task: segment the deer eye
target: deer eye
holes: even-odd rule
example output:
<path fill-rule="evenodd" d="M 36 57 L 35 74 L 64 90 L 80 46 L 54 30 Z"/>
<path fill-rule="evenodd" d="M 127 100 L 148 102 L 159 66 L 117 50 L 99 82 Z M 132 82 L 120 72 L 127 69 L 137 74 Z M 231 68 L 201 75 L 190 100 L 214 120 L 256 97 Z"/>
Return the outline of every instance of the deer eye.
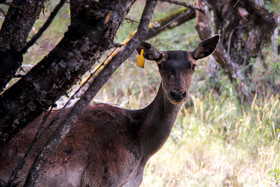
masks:
<path fill-rule="evenodd" d="M 196 64 L 192 64 L 191 68 L 194 72 L 196 65 Z"/>

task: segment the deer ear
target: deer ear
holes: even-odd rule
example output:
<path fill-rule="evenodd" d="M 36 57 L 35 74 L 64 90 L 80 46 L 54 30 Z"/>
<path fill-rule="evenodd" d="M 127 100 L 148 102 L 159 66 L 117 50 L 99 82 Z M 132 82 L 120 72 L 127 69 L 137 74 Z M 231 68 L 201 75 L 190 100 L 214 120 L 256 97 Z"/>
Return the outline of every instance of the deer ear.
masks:
<path fill-rule="evenodd" d="M 203 58 L 208 56 L 214 52 L 218 43 L 220 37 L 218 36 L 220 35 L 214 35 L 216 36 L 207 39 L 199 43 L 199 44 L 193 52 L 192 55 L 195 60 Z"/>
<path fill-rule="evenodd" d="M 140 55 L 141 49 L 144 49 L 144 53 L 143 55 L 145 59 L 150 60 L 157 61 L 161 59 L 162 57 L 162 53 L 155 48 L 154 46 L 149 43 L 145 42 L 143 42 L 139 45 L 140 46 L 136 48 L 137 51 Z"/>

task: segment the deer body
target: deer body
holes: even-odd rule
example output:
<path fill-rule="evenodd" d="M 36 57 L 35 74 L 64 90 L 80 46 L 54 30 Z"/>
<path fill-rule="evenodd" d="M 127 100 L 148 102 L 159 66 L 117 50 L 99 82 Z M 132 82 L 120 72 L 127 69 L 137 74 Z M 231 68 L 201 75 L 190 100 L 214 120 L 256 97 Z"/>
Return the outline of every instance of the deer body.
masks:
<path fill-rule="evenodd" d="M 180 51 L 159 52 L 154 47 L 147 43 L 142 43 L 138 50 L 145 48 L 144 58 L 157 61 L 162 79 L 161 84 L 156 97 L 150 105 L 143 109 L 137 110 L 130 110 L 122 109 L 105 104 L 99 104 L 88 107 L 76 124 L 70 131 L 55 152 L 50 158 L 44 169 L 41 173 L 38 182 L 38 186 L 62 186 L 138 186 L 142 183 L 144 167 L 149 158 L 161 148 L 169 136 L 175 120 L 182 104 L 187 98 L 192 76 L 194 72 L 194 60 L 207 56 L 213 52 L 220 37 L 216 36 L 207 40 L 206 45 L 202 42 L 194 52 Z M 0 155 L 0 186 L 6 183 L 11 175 L 18 161 L 24 154 L 35 135 L 42 116 L 35 120 L 19 133 L 6 147 Z M 20 173 L 18 180 L 19 186 L 23 185 L 24 180 L 36 154 L 45 143 L 48 136 L 47 134 L 33 150 L 31 156 Z M 67 113 L 69 109 L 63 113 L 59 120 L 48 133 L 51 133 Z M 53 111 L 48 120 L 51 121 L 58 111 Z"/>

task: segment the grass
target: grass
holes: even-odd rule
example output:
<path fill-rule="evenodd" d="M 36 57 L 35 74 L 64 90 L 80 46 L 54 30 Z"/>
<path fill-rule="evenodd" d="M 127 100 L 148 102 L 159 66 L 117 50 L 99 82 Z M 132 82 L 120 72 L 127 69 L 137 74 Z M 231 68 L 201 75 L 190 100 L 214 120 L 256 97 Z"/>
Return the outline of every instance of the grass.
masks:
<path fill-rule="evenodd" d="M 146 166 L 142 187 L 157 186 L 274 186 L 278 186 L 280 181 L 279 173 L 280 165 L 279 161 L 280 155 L 279 147 L 280 135 L 280 103 L 279 96 L 271 96 L 265 99 L 256 96 L 251 104 L 244 105 L 240 105 L 236 98 L 234 88 L 228 82 L 226 78 L 222 79 L 224 85 L 222 95 L 217 95 L 210 90 L 206 91 L 195 86 L 199 84 L 206 84 L 206 81 L 199 82 L 204 72 L 205 65 L 201 65 L 194 80 L 191 92 L 195 92 L 191 97 L 193 105 L 186 104 L 181 110 L 178 116 L 171 134 L 168 140 L 161 150 L 153 156 Z M 156 69 L 156 65 L 147 62 L 145 69 L 136 68 L 135 63 L 136 54 L 118 70 L 113 77 L 98 95 L 96 100 L 110 103 L 127 108 L 140 108 L 145 106 L 152 100 L 155 95 L 160 79 Z M 204 64 L 203 60 L 200 64 Z"/>
<path fill-rule="evenodd" d="M 218 98 L 210 93 L 207 97 L 200 95 L 196 96 L 193 100 L 194 106 L 191 108 L 182 108 L 169 139 L 162 149 L 150 160 L 146 168 L 144 180 L 142 186 L 278 186 L 280 181 L 279 174 L 280 163 L 279 158 L 280 154 L 279 149 L 279 140 L 280 136 L 279 131 L 280 108 L 279 99 L 273 96 L 269 99 L 262 102 L 256 99 L 254 103 L 248 109 L 244 109 L 235 101 L 227 97 L 222 96 Z"/>
<path fill-rule="evenodd" d="M 162 149 L 151 158 L 146 167 L 142 187 L 157 186 L 274 186 L 278 186 L 280 181 L 279 173 L 280 165 L 279 161 L 280 155 L 279 147 L 280 131 L 280 103 L 278 95 L 273 95 L 268 98 L 255 97 L 251 104 L 244 105 L 240 105 L 236 98 L 236 95 L 233 87 L 225 77 L 221 79 L 223 87 L 222 95 L 218 95 L 212 92 L 206 85 L 206 80 L 199 81 L 205 72 L 203 69 L 207 68 L 207 59 L 200 62 L 201 64 L 196 73 L 191 90 L 193 94 L 190 99 L 192 100 L 192 105 L 187 104 L 181 109 L 171 134 L 168 140 Z M 136 62 L 136 55 L 134 55 L 119 69 L 99 93 L 95 100 L 111 103 L 121 107 L 130 108 L 140 108 L 145 106 L 152 101 L 155 95 L 160 79 L 156 69 L 156 65 L 151 62 L 146 62 L 145 69 L 137 68 L 134 63 Z M 197 85 L 204 85 L 199 89 Z"/>
<path fill-rule="evenodd" d="M 193 105 L 186 104 L 180 111 L 170 136 L 163 148 L 151 158 L 146 167 L 142 187 L 159 186 L 233 186 L 280 186 L 280 153 L 279 148 L 280 134 L 280 106 L 279 95 L 272 95 L 268 98 L 255 97 L 252 103 L 244 105 L 240 105 L 236 98 L 236 92 L 228 79 L 222 73 L 220 80 L 222 87 L 221 95 L 214 94 L 207 84 L 208 59 L 200 60 L 190 93 L 193 93 L 191 98 Z M 145 69 L 136 68 L 135 64 L 137 54 L 135 54 L 124 63 L 95 99 L 127 108 L 142 108 L 152 101 L 160 81 L 156 66 L 153 62 L 146 62 Z M 184 49 L 193 49 L 199 41 L 192 21 L 168 32 L 164 32 L 149 41 L 161 50 Z M 271 71 L 270 69 L 263 70 L 260 64 L 256 64 L 257 71 Z M 260 74 L 256 74 L 257 79 L 261 79 Z M 280 76 L 272 73 L 268 76 Z M 273 64 L 273 61 L 265 63 Z"/>
<path fill-rule="evenodd" d="M 159 186 L 252 186 L 280 186 L 280 153 L 279 149 L 280 129 L 280 106 L 279 95 L 272 95 L 267 98 L 256 97 L 251 104 L 240 105 L 236 98 L 236 94 L 228 79 L 222 73 L 219 81 L 223 87 L 220 95 L 215 94 L 207 84 L 208 59 L 199 61 L 191 90 L 192 96 L 181 110 L 178 116 L 170 136 L 163 148 L 151 158 L 146 167 L 142 187 Z M 110 103 L 125 108 L 142 108 L 151 102 L 155 96 L 160 80 L 156 65 L 152 62 L 147 61 L 144 70 L 135 66 L 137 54 L 135 52 L 117 71 L 94 99 L 95 102 L 101 102 Z M 34 65 L 50 51 L 61 38 L 69 23 L 68 2 L 45 33 L 24 57 L 24 63 Z M 159 50 L 192 49 L 198 44 L 199 40 L 194 27 L 194 22 L 192 21 L 170 31 L 162 33 L 157 37 L 150 40 Z M 120 29 L 117 35 L 116 42 L 122 42 L 132 31 L 136 30 L 136 25 L 125 22 Z M 139 21 L 144 1 L 138 1 L 127 16 Z M 174 6 L 164 3 L 157 6 L 155 19 L 165 16 L 166 12 L 173 10 Z M 51 11 L 51 8 L 37 20 L 35 27 L 37 29 L 42 25 Z M 263 72 L 261 67 L 256 63 L 257 71 Z M 280 74 L 273 74 L 278 76 L 272 80 L 277 81 Z M 269 65 L 273 65 L 273 62 L 265 62 Z M 48 7 L 54 7 L 53 3 Z M 272 75 L 264 72 L 264 75 Z M 257 72 L 256 77 L 261 74 Z M 266 72 L 271 72 L 267 68 Z"/>

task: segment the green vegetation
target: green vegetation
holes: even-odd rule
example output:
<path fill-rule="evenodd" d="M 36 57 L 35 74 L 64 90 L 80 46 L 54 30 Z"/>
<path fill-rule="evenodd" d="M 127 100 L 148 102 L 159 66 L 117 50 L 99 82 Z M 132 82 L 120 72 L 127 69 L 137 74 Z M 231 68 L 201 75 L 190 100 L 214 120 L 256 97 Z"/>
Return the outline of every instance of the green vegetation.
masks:
<path fill-rule="evenodd" d="M 146 167 L 142 187 L 160 186 L 276 186 L 280 184 L 280 151 L 279 147 L 280 135 L 280 104 L 279 95 L 272 95 L 265 98 L 256 95 L 252 104 L 242 105 L 237 100 L 235 91 L 227 77 L 221 73 L 220 85 L 222 85 L 222 93 L 218 95 L 207 85 L 208 59 L 198 61 L 199 66 L 195 75 L 191 92 L 191 102 L 187 102 L 180 112 L 170 137 L 161 150 L 153 156 Z M 156 93 L 160 80 L 156 65 L 152 62 L 146 62 L 145 70 L 135 66 L 137 53 L 122 65 L 95 99 L 99 101 L 106 102 L 122 107 L 135 109 L 143 107 L 151 102 Z M 149 41 L 161 50 L 184 49 L 193 49 L 200 40 L 194 27 L 194 20 L 189 22 L 170 31 L 164 32 Z M 269 66 L 265 69 L 258 60 L 254 64 L 256 68 L 254 76 L 256 80 L 256 85 L 260 86 L 257 80 L 265 80 L 280 81 L 277 63 L 271 61 L 271 46 L 267 46 L 264 52 L 267 56 L 265 63 Z M 158 8 L 156 12 L 156 20 L 167 15 Z M 118 34 L 125 38 L 134 28 L 125 34 L 121 30 Z M 135 8 L 131 12 L 135 14 Z"/>
<path fill-rule="evenodd" d="M 219 96 L 207 85 L 208 59 L 198 61 L 197 71 L 194 78 L 191 90 L 191 104 L 186 104 L 180 112 L 170 137 L 161 150 L 152 157 L 146 168 L 142 186 L 227 186 L 280 186 L 280 151 L 279 147 L 280 135 L 280 102 L 279 95 L 270 95 L 266 97 L 256 96 L 252 103 L 245 105 L 241 105 L 236 98 L 235 91 L 229 80 L 221 72 L 220 83 L 222 90 Z M 136 67 L 136 52 L 118 70 L 94 99 L 95 102 L 103 102 L 126 108 L 134 109 L 143 107 L 150 103 L 155 96 L 160 79 L 155 62 L 147 62 L 144 69 Z M 68 3 L 37 44 L 33 46 L 25 56 L 24 63 L 33 65 L 46 55 L 62 37 L 69 23 Z M 174 29 L 163 33 L 149 41 L 161 50 L 182 49 L 193 49 L 199 40 L 195 30 L 194 20 Z M 279 57 L 277 63 L 271 61 L 271 47 L 267 46 L 264 52 L 266 59 L 265 63 L 268 67 L 264 69 L 260 63 L 254 63 L 255 69 L 254 77 L 258 77 L 258 82 L 269 79 L 272 83 L 280 80 Z M 117 36 L 116 41 L 121 42 L 136 28 L 135 24 L 125 21 Z M 128 17 L 139 21 L 144 2 L 140 1 L 133 7 Z M 162 17 L 177 6 L 168 6 L 164 3 L 159 5 L 156 11 L 156 20 Z M 42 15 L 34 26 L 39 28 L 47 16 Z M 50 13 L 51 8 L 46 10 L 46 14 Z M 264 85 L 264 92 L 267 92 L 266 88 Z"/>
<path fill-rule="evenodd" d="M 160 151 L 153 156 L 146 167 L 144 179 L 142 186 L 277 186 L 280 181 L 279 177 L 280 161 L 280 151 L 279 147 L 280 135 L 280 104 L 279 95 L 262 98 L 256 96 L 252 104 L 244 105 L 240 105 L 236 97 L 234 90 L 226 78 L 222 79 L 223 91 L 221 95 L 217 95 L 213 91 L 197 86 L 206 83 L 206 80 L 202 81 L 197 81 L 202 77 L 204 72 L 198 69 L 195 79 L 193 83 L 191 100 L 193 104 L 182 108 L 180 112 L 170 137 L 167 142 Z M 129 108 L 139 108 L 143 107 L 149 103 L 155 95 L 157 86 L 159 85 L 159 76 L 156 69 L 156 65 L 152 63 L 147 63 L 144 70 L 135 66 L 136 56 L 131 61 L 126 62 L 103 89 L 96 98 L 99 101 L 115 104 L 118 106 Z M 203 65 L 207 60 L 199 62 Z"/>
<path fill-rule="evenodd" d="M 145 171 L 145 176 L 143 186 L 275 186 L 279 185 L 280 151 L 279 153 L 280 108 L 279 99 L 273 96 L 263 101 L 256 99 L 254 103 L 246 109 L 238 104 L 234 98 L 228 97 L 225 93 L 221 96 L 217 97 L 210 93 L 203 96 L 199 94 L 195 96 L 193 108 L 183 108 L 178 117 L 170 138 L 166 144 L 150 161 Z"/>
<path fill-rule="evenodd" d="M 191 97 L 182 109 L 178 116 L 170 137 L 161 150 L 153 156 L 146 167 L 142 187 L 159 186 L 264 186 L 276 186 L 280 184 L 280 151 L 279 147 L 280 135 L 280 102 L 279 95 L 270 95 L 266 97 L 256 95 L 252 103 L 244 105 L 239 103 L 233 86 L 225 75 L 221 71 L 219 83 L 222 87 L 222 91 L 219 96 L 208 85 L 208 59 L 198 61 L 198 65 L 191 90 Z M 136 67 L 137 53 L 126 61 L 102 90 L 95 99 L 99 101 L 110 103 L 122 107 L 135 109 L 143 107 L 150 103 L 154 97 L 160 83 L 160 79 L 155 63 L 147 61 L 145 69 Z M 194 20 L 189 22 L 170 31 L 164 32 L 149 41 L 161 50 L 187 49 L 192 50 L 200 40 L 194 27 Z M 255 86 L 264 87 L 264 91 L 269 93 L 265 84 L 266 80 L 273 82 L 279 81 L 278 64 L 271 60 L 271 46 L 267 46 L 263 54 L 268 54 L 264 63 L 269 66 L 264 68 L 259 60 L 254 60 L 255 72 L 252 79 L 256 82 Z M 118 34 L 124 38 L 136 28 L 131 29 L 126 33 L 127 24 Z M 157 19 L 165 16 L 165 12 L 159 12 L 159 7 L 156 15 Z M 134 14 L 135 9 L 131 9 Z"/>

